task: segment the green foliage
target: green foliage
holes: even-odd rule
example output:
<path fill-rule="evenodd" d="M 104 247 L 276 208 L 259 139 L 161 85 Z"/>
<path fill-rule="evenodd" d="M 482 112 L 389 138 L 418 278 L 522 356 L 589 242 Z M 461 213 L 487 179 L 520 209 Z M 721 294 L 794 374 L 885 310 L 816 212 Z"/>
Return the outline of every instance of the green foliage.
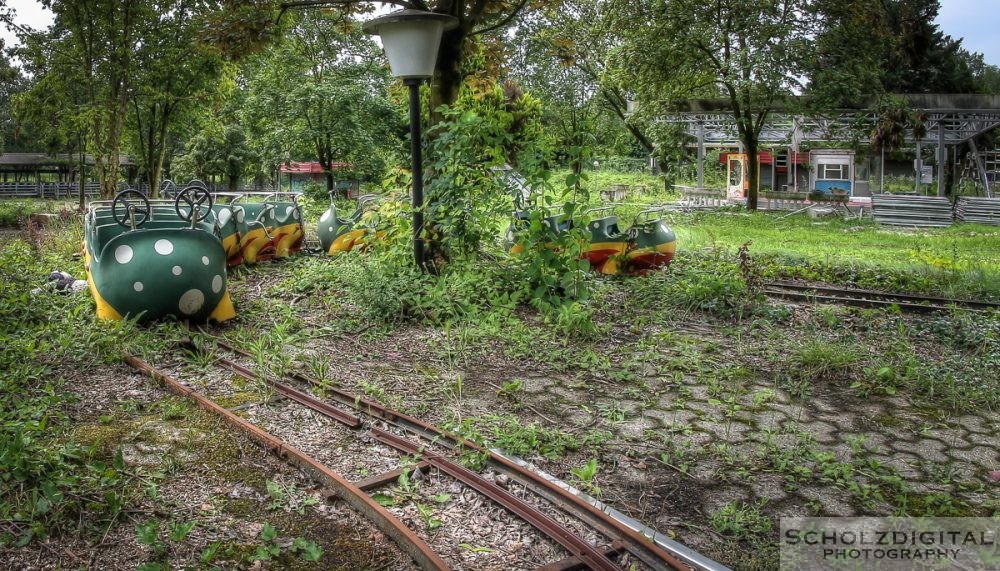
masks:
<path fill-rule="evenodd" d="M 152 190 L 159 190 L 164 161 L 169 157 L 174 137 L 184 132 L 197 112 L 217 93 L 223 66 L 221 54 L 202 41 L 202 33 L 211 12 L 202 3 L 155 3 L 157 12 L 151 20 L 140 24 L 141 41 L 132 57 L 137 72 L 131 82 L 129 112 L 125 137 Z M 226 133 L 225 144 L 232 145 L 230 133 Z"/>
<path fill-rule="evenodd" d="M 484 431 L 491 445 L 517 456 L 525 457 L 536 453 L 551 460 L 558 459 L 568 452 L 579 449 L 581 443 L 574 435 L 560 430 L 547 428 L 533 422 L 526 424 L 516 417 L 508 416 L 491 415 L 475 419 L 475 423 Z"/>
<path fill-rule="evenodd" d="M 318 161 L 326 171 L 328 185 L 336 179 L 370 179 L 382 174 L 388 161 L 401 151 L 400 134 L 404 132 L 402 117 L 389 99 L 390 78 L 377 44 L 363 33 L 357 23 L 350 20 L 347 12 L 329 10 L 293 10 L 282 17 L 284 29 L 280 39 L 261 53 L 247 60 L 241 68 L 242 80 L 246 84 L 239 103 L 239 118 L 253 136 L 254 151 L 258 154 L 262 173 L 269 175 L 275 165 L 291 160 Z"/>
<path fill-rule="evenodd" d="M 179 181 L 194 179 L 209 180 L 215 177 L 219 177 L 227 181 L 230 190 L 236 190 L 238 183 L 248 166 L 254 159 L 253 151 L 249 147 L 246 134 L 242 127 L 236 124 L 224 125 L 220 122 L 211 122 L 206 125 L 204 129 L 188 140 L 184 154 L 177 158 L 173 166 L 175 175 Z"/>
<path fill-rule="evenodd" d="M 591 458 L 584 466 L 570 469 L 571 474 L 576 478 L 577 482 L 584 491 L 594 496 L 599 497 L 601 493 L 600 488 L 596 485 L 594 481 L 598 471 L 598 463 L 596 458 Z"/>
<path fill-rule="evenodd" d="M 760 130 L 779 101 L 788 101 L 791 95 L 802 88 L 799 78 L 806 73 L 817 23 L 810 0 L 777 0 L 763 3 L 731 2 L 656 2 L 650 3 L 616 2 L 608 11 L 613 27 L 624 40 L 616 53 L 621 64 L 616 73 L 619 82 L 637 91 L 638 98 L 655 114 L 667 102 L 677 102 L 698 97 L 717 97 L 720 92 L 727 100 L 732 119 L 738 126 L 740 140 L 748 153 L 756 155 Z M 759 171 L 756 160 L 748 163 L 749 196 L 748 207 L 756 210 Z"/>
<path fill-rule="evenodd" d="M 498 395 L 515 401 L 524 390 L 524 381 L 520 379 L 513 379 L 503 383 L 502 387 L 497 392 Z"/>
<path fill-rule="evenodd" d="M 802 216 L 779 218 L 763 213 L 738 215 L 714 213 L 676 217 L 674 227 L 678 237 L 678 258 L 707 246 L 733 251 L 747 240 L 752 240 L 751 252 L 764 280 L 799 279 L 843 284 L 863 288 L 976 298 L 989 297 L 1000 299 L 997 276 L 1000 272 L 1000 241 L 994 230 L 967 224 L 945 229 L 925 229 L 918 233 L 884 229 L 869 221 L 831 220 L 819 223 Z M 676 262 L 672 270 L 681 266 Z"/>
<path fill-rule="evenodd" d="M 268 510 L 273 510 L 282 509 L 288 511 L 293 511 L 301 515 L 305 515 L 305 508 L 317 504 L 319 500 L 314 494 L 307 494 L 298 490 L 294 482 L 285 485 L 271 480 L 267 480 L 266 485 L 266 491 L 271 500 L 266 506 Z"/>
<path fill-rule="evenodd" d="M 726 504 L 720 509 L 711 514 L 711 525 L 716 532 L 741 538 L 748 538 L 754 535 L 769 533 L 773 527 L 773 521 L 767 516 L 761 512 L 767 501 L 763 499 L 755 503 L 751 504 L 743 502 L 734 502 Z"/>
<path fill-rule="evenodd" d="M 253 557 L 253 561 L 269 561 L 278 557 L 281 553 L 281 547 L 277 541 L 278 534 L 276 529 L 269 523 L 265 522 L 261 530 L 260 537 L 262 543 L 258 545 L 255 553 Z"/>
<path fill-rule="evenodd" d="M 443 521 L 433 516 L 434 512 L 432 507 L 421 503 L 416 504 L 418 514 L 424 522 L 429 532 L 441 526 Z"/>
<path fill-rule="evenodd" d="M 580 214 L 577 203 L 567 202 L 553 209 L 537 208 L 529 210 L 529 219 L 515 230 L 516 244 L 522 251 L 513 258 L 513 263 L 520 273 L 533 304 L 540 309 L 555 310 L 558 322 L 559 307 L 569 303 L 569 310 L 573 309 L 573 301 L 585 301 L 589 296 L 589 283 L 593 278 L 589 263 L 581 257 L 589 239 L 583 227 L 576 226 L 557 233 L 552 232 L 550 223 L 562 224 Z M 544 195 L 541 200 L 550 207 L 554 200 Z"/>
<path fill-rule="evenodd" d="M 789 357 L 794 372 L 800 379 L 810 381 L 837 378 L 848 374 L 857 363 L 860 357 L 852 344 L 840 343 L 824 339 L 812 339 L 796 348 Z"/>
<path fill-rule="evenodd" d="M 101 533 L 115 522 L 138 491 L 134 479 L 126 473 L 121 452 L 76 444 L 68 435 L 70 423 L 64 412 L 68 397 L 63 380 L 68 371 L 86 369 L 119 359 L 123 348 L 133 350 L 144 343 L 153 348 L 158 343 L 126 321 L 115 324 L 94 323 L 92 302 L 84 295 L 31 297 L 28 291 L 42 282 L 53 266 L 70 267 L 48 241 L 37 251 L 21 240 L 7 241 L 0 251 L 0 342 L 5 349 L 0 353 L 0 517 L 9 524 L 0 533 L 0 544 L 23 543 L 72 530 L 83 534 Z"/>
<path fill-rule="evenodd" d="M 538 121 L 541 109 L 538 100 L 520 93 L 506 93 L 498 85 L 485 93 L 474 95 L 468 92 L 452 107 L 442 107 L 436 110 L 443 118 L 430 132 L 430 142 L 428 171 L 434 175 L 427 183 L 427 216 L 430 235 L 441 252 L 450 257 L 468 256 L 477 251 L 483 242 L 491 243 L 498 233 L 496 220 L 512 209 L 514 199 L 493 169 L 509 163 L 534 173 L 540 165 L 546 151 L 540 145 L 541 126 Z"/>
<path fill-rule="evenodd" d="M 12 228 L 22 227 L 30 215 L 43 211 L 45 204 L 35 201 L 5 201 L 0 201 L 0 227 Z"/>
<path fill-rule="evenodd" d="M 13 98 L 27 87 L 27 82 L 20 69 L 11 65 L 11 60 L 0 41 L 0 153 L 4 153 L 5 147 L 9 152 L 12 142 L 11 138 L 15 131 L 15 120 L 12 102 Z"/>
<path fill-rule="evenodd" d="M 659 311 L 666 309 L 692 311 L 704 311 L 728 317 L 741 317 L 751 312 L 759 300 L 749 291 L 735 256 L 731 256 L 723 250 L 715 249 L 694 251 L 682 250 L 675 257 L 669 273 L 655 273 L 635 279 L 629 302 L 636 310 Z"/>

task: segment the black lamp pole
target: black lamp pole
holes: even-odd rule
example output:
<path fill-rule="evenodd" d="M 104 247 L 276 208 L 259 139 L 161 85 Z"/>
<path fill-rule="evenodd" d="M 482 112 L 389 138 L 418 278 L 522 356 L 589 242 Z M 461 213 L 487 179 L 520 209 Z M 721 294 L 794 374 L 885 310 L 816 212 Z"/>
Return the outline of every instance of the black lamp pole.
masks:
<path fill-rule="evenodd" d="M 409 88 L 409 108 L 411 145 L 412 177 L 412 200 L 413 246 L 415 262 L 418 268 L 425 269 L 425 247 L 422 235 L 424 223 L 423 216 L 423 183 L 421 137 L 421 121 L 420 88 L 423 79 L 417 78 L 408 78 L 403 81 Z"/>
<path fill-rule="evenodd" d="M 423 203 L 423 183 L 420 116 L 420 84 L 433 76 L 437 54 L 443 31 L 453 29 L 459 24 L 455 17 L 446 14 L 405 8 L 371 20 L 363 24 L 363 30 L 368 34 L 380 36 L 393 75 L 402 79 L 409 89 L 409 104 L 412 171 L 412 191 L 414 260 L 419 269 L 426 270 L 427 266 L 425 257 Z"/>

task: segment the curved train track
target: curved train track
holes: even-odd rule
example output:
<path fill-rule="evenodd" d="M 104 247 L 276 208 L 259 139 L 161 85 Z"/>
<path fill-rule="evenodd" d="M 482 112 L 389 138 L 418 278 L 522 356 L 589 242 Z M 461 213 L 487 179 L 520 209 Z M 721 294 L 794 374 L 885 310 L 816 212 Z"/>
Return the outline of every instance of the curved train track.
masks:
<path fill-rule="evenodd" d="M 436 552 L 419 530 L 407 526 L 403 520 L 373 498 L 371 494 L 397 483 L 401 475 L 433 470 L 488 499 L 488 505 L 500 507 L 550 542 L 554 552 L 562 555 L 537 568 L 551 571 L 577 569 L 616 570 L 632 568 L 660 570 L 691 570 L 720 571 L 726 568 L 546 474 L 531 469 L 522 461 L 483 447 L 415 418 L 386 407 L 374 399 L 324 384 L 298 371 L 279 379 L 263 377 L 238 361 L 247 361 L 252 355 L 217 339 L 210 350 L 185 339 L 185 348 L 212 355 L 212 365 L 250 382 L 263 382 L 275 396 L 300 405 L 330 420 L 329 429 L 342 433 L 329 438 L 352 438 L 379 443 L 391 458 L 372 458 L 372 465 L 399 466 L 353 482 L 329 465 L 237 413 L 259 403 L 225 408 L 205 393 L 196 391 L 167 372 L 133 355 L 126 355 L 126 363 L 156 380 L 172 392 L 190 399 L 244 432 L 263 447 L 315 477 L 384 532 L 423 569 L 449 569 L 463 564 Z M 462 465 L 456 458 L 461 454 L 475 453 L 485 460 L 485 467 L 508 478 L 511 484 L 503 486 Z M 320 399 L 309 392 L 320 386 L 325 399 Z M 404 463 L 404 457 L 416 459 L 416 465 Z"/>
<path fill-rule="evenodd" d="M 1000 310 L 1000 303 L 929 296 L 891 293 L 859 289 L 812 285 L 781 281 L 781 282 L 765 282 L 763 289 L 765 295 L 793 301 L 835 304 L 871 308 L 898 307 L 901 311 L 920 312 L 947 311 L 958 308 L 976 311 Z"/>

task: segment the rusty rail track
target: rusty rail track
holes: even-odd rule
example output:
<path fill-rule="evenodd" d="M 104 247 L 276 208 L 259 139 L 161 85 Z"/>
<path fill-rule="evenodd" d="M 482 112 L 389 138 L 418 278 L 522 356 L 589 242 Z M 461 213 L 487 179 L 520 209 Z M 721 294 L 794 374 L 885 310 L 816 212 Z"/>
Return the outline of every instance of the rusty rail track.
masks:
<path fill-rule="evenodd" d="M 871 290 L 782 282 L 765 282 L 763 291 L 766 295 L 794 301 L 814 302 L 870 308 L 897 307 L 902 311 L 926 313 L 938 311 L 947 311 L 957 308 L 975 311 L 1000 310 L 1000 303 L 974 300 L 967 300 L 930 296 L 924 296 L 883 292 Z"/>
<path fill-rule="evenodd" d="M 386 509 L 375 501 L 366 493 L 339 474 L 288 443 L 245 420 L 148 363 L 132 355 L 126 355 L 125 360 L 130 366 L 154 379 L 171 392 L 194 401 L 200 407 L 219 416 L 246 434 L 260 445 L 280 458 L 289 462 L 336 491 L 341 498 L 375 524 L 378 529 L 387 535 L 424 570 L 447 570 L 451 567 L 421 538 Z"/>
<path fill-rule="evenodd" d="M 504 507 L 571 552 L 573 556 L 589 568 L 598 571 L 611 571 L 621 569 L 604 554 L 549 517 L 532 506 L 474 472 L 452 462 L 420 445 L 380 429 L 372 427 L 371 432 L 375 439 L 407 454 L 418 455 L 425 459 L 426 463 L 441 470 Z M 353 415 L 282 383 L 264 378 L 265 383 L 282 395 L 351 428 L 359 428 L 362 421 Z M 260 378 L 250 370 L 229 359 L 217 356 L 216 363 L 248 380 L 255 380 Z M 360 490 L 372 489 L 397 479 L 403 470 L 397 469 L 356 486 Z M 189 339 L 182 344 L 191 349 L 199 349 Z"/>
<path fill-rule="evenodd" d="M 632 522 L 619 520 L 603 506 L 592 503 L 548 478 L 493 450 L 481 446 L 419 419 L 388 408 L 373 399 L 335 387 L 325 385 L 301 372 L 291 372 L 288 377 L 313 386 L 322 386 L 328 399 L 353 410 L 370 416 L 426 441 L 450 450 L 466 449 L 486 455 L 488 466 L 514 479 L 538 496 L 548 501 L 562 511 L 582 521 L 612 540 L 610 547 L 598 549 L 588 545 L 589 551 L 578 545 L 566 546 L 559 530 L 546 531 L 544 523 L 526 520 L 572 553 L 570 557 L 545 567 L 556 569 L 602 569 L 605 562 L 615 565 L 607 558 L 626 551 L 652 569 L 659 571 L 698 569 L 710 571 L 724 571 L 725 567 L 668 538 L 648 535 L 641 531 L 651 532 Z M 424 446 L 409 442 L 403 446 L 400 437 L 373 428 L 372 436 L 397 448 L 405 447 L 408 451 L 422 448 L 424 461 L 446 472 L 437 462 L 444 461 L 440 456 L 429 452 Z M 214 344 L 221 349 L 246 358 L 253 355 L 215 337 Z M 232 361 L 223 357 L 216 357 L 218 362 L 231 370 L 239 372 Z M 373 482 L 391 481 L 390 477 L 373 476 Z M 508 509 L 517 514 L 507 503 L 499 501 Z M 374 487 L 366 482 L 365 489 Z"/>

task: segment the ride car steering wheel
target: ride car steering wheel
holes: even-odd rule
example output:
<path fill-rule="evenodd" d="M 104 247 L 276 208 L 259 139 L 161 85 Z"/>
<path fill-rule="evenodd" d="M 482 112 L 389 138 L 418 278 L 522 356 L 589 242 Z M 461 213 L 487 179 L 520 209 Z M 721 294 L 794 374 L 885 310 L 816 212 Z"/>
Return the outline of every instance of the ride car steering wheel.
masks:
<path fill-rule="evenodd" d="M 198 186 L 188 186 L 181 191 L 177 196 L 175 200 L 175 210 L 180 218 L 186 221 L 191 221 L 195 216 L 195 210 L 198 210 L 197 218 L 192 221 L 199 222 L 205 219 L 212 211 L 214 200 L 211 194 L 206 188 Z M 181 208 L 182 204 L 186 204 L 188 208 L 186 212 Z"/>
<path fill-rule="evenodd" d="M 177 186 L 173 181 L 168 179 L 164 179 L 161 183 L 160 188 L 160 196 L 165 197 L 170 197 L 174 196 L 177 192 Z"/>
<path fill-rule="evenodd" d="M 149 220 L 151 211 L 150 204 L 146 196 L 138 190 L 131 189 L 127 189 L 118 193 L 115 197 L 112 204 L 112 215 L 115 221 L 123 227 L 132 229 L 142 226 L 145 222 Z"/>

